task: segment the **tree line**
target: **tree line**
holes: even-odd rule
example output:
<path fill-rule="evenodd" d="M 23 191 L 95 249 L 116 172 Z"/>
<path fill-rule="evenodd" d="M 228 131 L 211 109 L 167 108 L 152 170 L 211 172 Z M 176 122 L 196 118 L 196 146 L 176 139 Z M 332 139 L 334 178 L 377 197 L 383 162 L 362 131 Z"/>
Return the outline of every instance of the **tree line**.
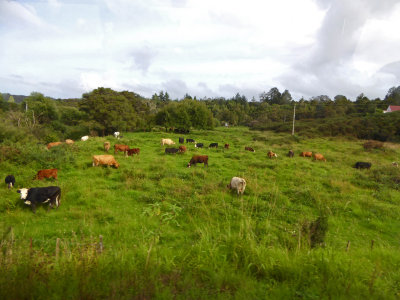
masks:
<path fill-rule="evenodd" d="M 118 92 L 108 88 L 100 87 L 75 99 L 52 99 L 34 91 L 18 103 L 12 95 L 5 99 L 0 93 L 0 140 L 19 140 L 33 137 L 41 141 L 48 142 L 68 138 L 76 139 L 86 134 L 104 136 L 116 131 L 150 131 L 157 127 L 166 130 L 187 131 L 191 129 L 211 129 L 220 125 L 239 126 L 247 126 L 253 129 L 291 132 L 294 106 L 296 106 L 297 133 L 320 135 L 350 135 L 362 138 L 373 138 L 383 140 L 400 140 L 399 113 L 383 114 L 388 105 L 400 105 L 400 86 L 389 89 L 384 99 L 370 99 L 362 93 L 353 101 L 342 95 L 337 95 L 332 99 L 325 95 L 316 96 L 307 100 L 303 98 L 295 102 L 288 90 L 281 92 L 275 87 L 266 92 L 261 93 L 258 100 L 254 99 L 249 100 L 243 95 L 237 94 L 231 98 L 216 97 L 198 99 L 187 94 L 181 99 L 171 99 L 168 93 L 163 91 L 156 93 L 150 98 L 146 98 L 136 93 L 127 91 Z"/>

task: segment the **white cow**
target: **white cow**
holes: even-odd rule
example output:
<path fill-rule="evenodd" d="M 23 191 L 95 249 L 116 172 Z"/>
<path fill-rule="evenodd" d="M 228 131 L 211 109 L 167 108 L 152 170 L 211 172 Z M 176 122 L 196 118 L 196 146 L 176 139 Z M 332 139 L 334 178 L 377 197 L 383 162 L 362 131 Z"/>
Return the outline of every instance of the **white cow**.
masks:
<path fill-rule="evenodd" d="M 176 143 L 170 139 L 161 139 L 161 144 L 164 145 L 172 145 Z"/>
<path fill-rule="evenodd" d="M 120 132 L 114 132 L 114 136 L 115 138 L 119 138 Z"/>
<path fill-rule="evenodd" d="M 230 189 L 234 189 L 237 190 L 238 195 L 241 194 L 243 195 L 246 186 L 246 182 L 244 178 L 237 177 L 233 177 L 231 180 L 230 184 L 226 186 Z"/>
<path fill-rule="evenodd" d="M 89 136 L 83 136 L 82 138 L 81 136 L 81 141 L 87 141 L 89 138 Z"/>

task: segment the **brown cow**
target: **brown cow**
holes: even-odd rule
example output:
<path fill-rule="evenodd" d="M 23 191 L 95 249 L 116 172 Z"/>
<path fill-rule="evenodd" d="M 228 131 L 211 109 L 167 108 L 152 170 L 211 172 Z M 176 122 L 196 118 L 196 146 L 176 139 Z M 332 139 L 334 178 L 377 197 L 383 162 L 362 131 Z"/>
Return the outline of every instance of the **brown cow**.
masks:
<path fill-rule="evenodd" d="M 113 155 L 94 155 L 93 158 L 93 166 L 105 165 L 109 166 L 113 166 L 116 168 L 120 167 L 119 166 L 119 164 L 115 159 Z"/>
<path fill-rule="evenodd" d="M 104 142 L 103 146 L 105 151 L 108 152 L 110 148 L 111 147 L 110 142 L 106 141 L 108 142 Z"/>
<path fill-rule="evenodd" d="M 71 139 L 66 139 L 65 142 L 66 144 L 70 145 L 74 144 L 74 141 Z"/>
<path fill-rule="evenodd" d="M 313 155 L 314 160 L 321 160 L 325 162 L 326 162 L 326 160 L 322 154 L 316 153 Z"/>
<path fill-rule="evenodd" d="M 34 179 L 41 180 L 45 178 L 53 178 L 57 180 L 58 173 L 57 175 L 58 170 L 56 169 L 45 169 L 43 170 L 39 170 L 36 175 Z"/>
<path fill-rule="evenodd" d="M 51 149 L 51 148 L 62 144 L 62 142 L 53 142 L 48 144 L 47 145 L 47 149 Z"/>
<path fill-rule="evenodd" d="M 127 151 L 129 150 L 129 146 L 128 145 L 116 144 L 114 146 L 114 154 L 115 154 L 119 151 L 124 152 L 125 156 L 127 156 Z"/>
<path fill-rule="evenodd" d="M 225 149 L 229 149 L 230 144 L 229 146 L 229 144 L 225 144 L 224 147 Z"/>
<path fill-rule="evenodd" d="M 190 167 L 192 165 L 196 165 L 198 163 L 203 163 L 205 164 L 203 165 L 208 167 L 208 156 L 206 155 L 194 155 L 188 164 L 187 167 Z"/>
<path fill-rule="evenodd" d="M 312 152 L 301 152 L 300 155 L 302 157 L 312 157 Z"/>
<path fill-rule="evenodd" d="M 186 146 L 182 145 L 180 146 L 179 147 L 179 152 L 181 153 L 185 153 L 187 150 Z"/>
<path fill-rule="evenodd" d="M 140 149 L 138 148 L 131 148 L 133 149 L 128 149 L 127 151 L 127 155 L 129 156 L 133 156 L 131 155 L 135 154 L 139 155 L 140 151 Z"/>
<path fill-rule="evenodd" d="M 245 147 L 245 150 L 252 152 L 256 152 L 255 151 L 253 148 L 249 147 Z"/>
<path fill-rule="evenodd" d="M 277 154 L 271 151 L 270 150 L 267 154 L 269 158 L 273 158 L 273 157 L 277 158 Z"/>

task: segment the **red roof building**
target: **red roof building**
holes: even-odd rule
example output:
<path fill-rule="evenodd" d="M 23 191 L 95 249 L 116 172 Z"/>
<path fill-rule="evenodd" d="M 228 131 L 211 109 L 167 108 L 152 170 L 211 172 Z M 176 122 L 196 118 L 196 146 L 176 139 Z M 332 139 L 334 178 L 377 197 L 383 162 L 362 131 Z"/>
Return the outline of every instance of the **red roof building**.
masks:
<path fill-rule="evenodd" d="M 384 113 L 386 113 L 396 111 L 400 111 L 400 106 L 398 106 L 390 105 Z"/>

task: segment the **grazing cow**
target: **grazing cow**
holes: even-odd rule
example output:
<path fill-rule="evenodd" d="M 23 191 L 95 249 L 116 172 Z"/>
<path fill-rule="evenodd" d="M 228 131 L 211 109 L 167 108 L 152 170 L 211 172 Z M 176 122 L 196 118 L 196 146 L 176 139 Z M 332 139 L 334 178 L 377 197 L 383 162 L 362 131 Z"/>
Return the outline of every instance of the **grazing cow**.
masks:
<path fill-rule="evenodd" d="M 8 187 L 8 189 L 13 188 L 13 187 L 15 184 L 15 177 L 12 175 L 7 175 L 5 179 L 5 182 Z"/>
<path fill-rule="evenodd" d="M 127 156 L 127 151 L 129 150 L 129 146 L 128 145 L 116 144 L 114 146 L 114 154 L 115 154 L 119 151 L 124 152 L 125 156 Z"/>
<path fill-rule="evenodd" d="M 165 154 L 174 154 L 180 151 L 179 150 L 178 148 L 177 148 L 165 148 Z"/>
<path fill-rule="evenodd" d="M 113 166 L 116 168 L 118 168 L 120 166 L 118 162 L 115 159 L 113 155 L 94 155 L 93 158 L 93 166 L 105 165 L 109 166 Z"/>
<path fill-rule="evenodd" d="M 312 157 L 312 152 L 301 152 L 300 155 L 302 157 Z"/>
<path fill-rule="evenodd" d="M 253 148 L 249 147 L 245 147 L 245 150 L 252 152 L 256 152 L 255 151 Z"/>
<path fill-rule="evenodd" d="M 246 186 L 246 182 L 244 178 L 237 177 L 233 177 L 230 182 L 231 183 L 226 186 L 230 189 L 232 189 L 236 190 L 238 195 L 241 194 L 243 195 Z"/>
<path fill-rule="evenodd" d="M 66 139 L 65 142 L 66 144 L 70 145 L 74 144 L 74 141 L 70 139 Z"/>
<path fill-rule="evenodd" d="M 322 154 L 316 153 L 314 154 L 313 155 L 314 160 L 320 160 L 326 162 L 326 160 Z"/>
<path fill-rule="evenodd" d="M 161 144 L 164 145 L 173 145 L 176 143 L 170 139 L 161 139 Z"/>
<path fill-rule="evenodd" d="M 135 154 L 139 155 L 140 151 L 140 149 L 138 148 L 131 148 L 133 149 L 128 149 L 127 151 L 127 155 L 129 156 L 133 156 L 131 155 Z"/>
<path fill-rule="evenodd" d="M 121 132 L 114 132 L 114 137 L 119 139 L 120 133 Z"/>
<path fill-rule="evenodd" d="M 187 150 L 186 146 L 182 145 L 180 146 L 179 147 L 179 152 L 181 153 L 185 153 Z"/>
<path fill-rule="evenodd" d="M 195 148 L 203 148 L 204 144 L 203 146 L 203 143 L 196 143 L 195 146 Z"/>
<path fill-rule="evenodd" d="M 58 172 L 59 171 L 55 168 L 56 169 L 47 169 L 39 170 L 34 178 L 35 179 L 39 180 L 43 180 L 45 178 L 53 178 L 57 180 Z"/>
<path fill-rule="evenodd" d="M 289 150 L 288 155 L 288 157 L 293 158 L 294 156 L 294 151 L 293 150 Z"/>
<path fill-rule="evenodd" d="M 354 168 L 359 169 L 370 169 L 372 165 L 371 163 L 367 162 L 356 162 L 356 165 L 355 163 Z"/>
<path fill-rule="evenodd" d="M 108 142 L 104 142 L 103 147 L 104 145 L 104 149 L 107 153 L 109 151 L 110 147 L 111 147 L 110 142 L 106 141 Z"/>
<path fill-rule="evenodd" d="M 208 167 L 208 156 L 206 155 L 194 155 L 191 159 L 187 166 L 189 169 L 191 166 L 192 165 L 196 165 L 198 163 L 203 163 L 205 164 L 203 165 Z"/>
<path fill-rule="evenodd" d="M 89 138 L 89 136 L 83 136 L 82 138 L 81 136 L 81 141 L 87 141 Z"/>
<path fill-rule="evenodd" d="M 47 149 L 51 149 L 51 148 L 62 144 L 62 142 L 53 142 L 48 144 L 47 145 Z"/>
<path fill-rule="evenodd" d="M 230 145 L 229 144 L 225 144 L 224 147 L 225 149 L 229 149 Z"/>
<path fill-rule="evenodd" d="M 184 143 L 184 138 L 183 137 L 179 137 L 179 143 L 182 144 Z"/>
<path fill-rule="evenodd" d="M 267 154 L 269 158 L 273 158 L 273 157 L 277 158 L 278 157 L 277 154 L 271 151 L 270 150 Z"/>
<path fill-rule="evenodd" d="M 195 143 L 195 140 L 193 139 L 187 138 L 186 141 L 186 143 Z"/>
<path fill-rule="evenodd" d="M 218 148 L 218 143 L 211 143 L 209 146 L 209 148 Z"/>
<path fill-rule="evenodd" d="M 36 211 L 36 205 L 41 203 L 45 203 L 49 202 L 49 207 L 53 207 L 54 205 L 58 208 L 60 204 L 61 190 L 58 186 L 50 186 L 48 187 L 28 188 L 22 188 L 17 191 L 20 195 L 21 200 L 24 200 L 24 204 L 30 205 L 34 214 Z"/>

